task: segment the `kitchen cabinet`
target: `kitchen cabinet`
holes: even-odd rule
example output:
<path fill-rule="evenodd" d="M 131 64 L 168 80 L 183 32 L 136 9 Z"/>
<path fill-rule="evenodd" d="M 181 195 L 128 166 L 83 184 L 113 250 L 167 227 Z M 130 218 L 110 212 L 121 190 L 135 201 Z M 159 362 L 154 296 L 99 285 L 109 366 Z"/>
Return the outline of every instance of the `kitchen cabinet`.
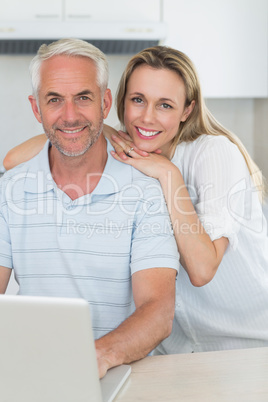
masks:
<path fill-rule="evenodd" d="M 61 20 L 62 16 L 62 0 L 47 0 L 43 1 L 33 0 L 0 0 L 0 21 L 19 21 L 23 22 L 28 21 L 50 21 Z"/>
<path fill-rule="evenodd" d="M 205 97 L 212 98 L 259 98 L 268 96 L 268 85 L 267 78 L 268 65 L 267 61 L 268 55 L 267 43 L 268 23 L 268 0 L 163 0 L 163 19 L 168 25 L 168 33 L 164 44 L 174 47 L 186 53 L 193 61 L 198 71 Z"/>
<path fill-rule="evenodd" d="M 48 41 L 66 37 L 76 37 L 91 41 L 95 45 L 108 54 L 133 54 L 145 47 L 157 44 L 159 40 L 165 37 L 165 25 L 161 22 L 162 0 L 135 0 L 135 2 L 127 2 L 123 0 L 48 0 L 40 2 L 35 0 L 9 0 L 9 5 L 6 9 L 2 3 L 2 17 L 0 15 L 0 54 L 24 54 L 35 53 L 43 40 Z M 12 13 L 13 8 L 16 9 L 16 14 Z M 0 7 L 2 2 L 7 0 L 0 0 Z"/>
<path fill-rule="evenodd" d="M 123 0 L 47 0 L 43 1 L 35 0 L 0 0 L 0 6 L 1 12 L 0 17 L 0 21 L 22 21 L 51 20 L 73 21 L 86 20 L 95 22 L 100 21 L 115 22 L 113 21 L 128 22 L 159 22 L 161 17 L 161 0 L 136 0 L 133 2 Z"/>
<path fill-rule="evenodd" d="M 119 0 L 114 0 L 110 1 L 104 0 L 63 0 L 65 9 L 65 20 L 87 20 L 97 22 L 97 21 L 108 22 L 120 21 L 121 22 L 159 22 L 161 14 L 161 0 L 137 0 L 133 1 Z"/>

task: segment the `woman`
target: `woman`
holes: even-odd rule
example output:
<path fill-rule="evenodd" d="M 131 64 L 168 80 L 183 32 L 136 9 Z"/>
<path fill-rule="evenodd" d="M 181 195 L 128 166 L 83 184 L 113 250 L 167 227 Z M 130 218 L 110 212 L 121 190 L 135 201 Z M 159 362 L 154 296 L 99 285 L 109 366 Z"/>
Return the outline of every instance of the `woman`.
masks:
<path fill-rule="evenodd" d="M 180 255 L 181 268 L 177 281 L 177 296 L 175 317 L 171 336 L 158 346 L 156 353 L 180 353 L 263 346 L 268 346 L 268 243 L 266 222 L 263 216 L 260 199 L 264 189 L 261 173 L 237 137 L 221 126 L 207 110 L 203 100 L 197 75 L 191 61 L 185 54 L 170 48 L 158 46 L 143 51 L 131 58 L 120 81 L 117 97 L 118 117 L 128 134 L 112 135 L 112 142 L 115 148 L 114 157 L 158 179 L 161 184 L 167 203 Z M 39 150 L 39 137 L 35 151 Z"/>

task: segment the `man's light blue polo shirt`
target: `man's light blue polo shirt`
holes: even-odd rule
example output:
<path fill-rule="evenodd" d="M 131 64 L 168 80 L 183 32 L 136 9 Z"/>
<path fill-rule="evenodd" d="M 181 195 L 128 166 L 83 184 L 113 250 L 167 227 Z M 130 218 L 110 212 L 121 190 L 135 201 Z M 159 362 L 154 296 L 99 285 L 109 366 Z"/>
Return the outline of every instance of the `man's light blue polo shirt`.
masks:
<path fill-rule="evenodd" d="M 170 228 L 170 221 L 160 186 L 157 180 L 149 178 L 130 166 L 117 161 L 110 155 L 111 145 L 107 145 L 108 158 L 104 172 L 97 186 L 92 193 L 80 197 L 73 201 L 57 187 L 51 176 L 48 157 L 49 141 L 36 157 L 6 173 L 0 181 L 0 266 L 14 268 L 16 278 L 20 287 L 19 294 L 64 297 L 78 297 L 86 299 L 91 307 L 94 332 L 96 339 L 114 329 L 132 313 L 133 309 L 131 282 L 131 275 L 140 270 L 158 267 L 178 269 L 179 258 L 175 241 Z"/>

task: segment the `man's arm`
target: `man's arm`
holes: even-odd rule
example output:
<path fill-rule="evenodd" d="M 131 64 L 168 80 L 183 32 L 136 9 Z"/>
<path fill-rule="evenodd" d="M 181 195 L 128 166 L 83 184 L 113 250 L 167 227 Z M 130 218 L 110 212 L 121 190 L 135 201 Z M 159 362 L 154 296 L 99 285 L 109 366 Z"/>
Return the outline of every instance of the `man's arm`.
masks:
<path fill-rule="evenodd" d="M 0 266 L 0 294 L 4 294 L 7 288 L 11 274 L 11 271 L 13 271 L 9 268 L 5 268 L 7 267 Z"/>
<path fill-rule="evenodd" d="M 135 312 L 121 324 L 118 328 L 99 339 L 95 341 L 99 368 L 99 374 L 102 378 L 109 368 L 122 364 L 138 360 L 144 357 L 160 343 L 164 339 L 170 335 L 174 315 L 175 301 L 175 281 L 177 270 L 169 268 L 152 268 L 139 271 L 133 274 L 132 279 L 133 296 L 136 308 Z"/>

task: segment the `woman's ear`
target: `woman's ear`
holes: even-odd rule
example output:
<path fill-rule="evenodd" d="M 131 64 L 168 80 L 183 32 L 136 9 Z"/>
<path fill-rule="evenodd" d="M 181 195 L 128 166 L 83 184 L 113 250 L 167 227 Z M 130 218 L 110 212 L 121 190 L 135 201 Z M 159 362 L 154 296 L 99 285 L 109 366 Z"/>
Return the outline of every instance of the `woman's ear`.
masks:
<path fill-rule="evenodd" d="M 186 121 L 189 116 L 192 112 L 194 108 L 195 104 L 195 100 L 192 100 L 189 106 L 186 107 L 183 114 L 181 121 L 182 122 Z"/>

